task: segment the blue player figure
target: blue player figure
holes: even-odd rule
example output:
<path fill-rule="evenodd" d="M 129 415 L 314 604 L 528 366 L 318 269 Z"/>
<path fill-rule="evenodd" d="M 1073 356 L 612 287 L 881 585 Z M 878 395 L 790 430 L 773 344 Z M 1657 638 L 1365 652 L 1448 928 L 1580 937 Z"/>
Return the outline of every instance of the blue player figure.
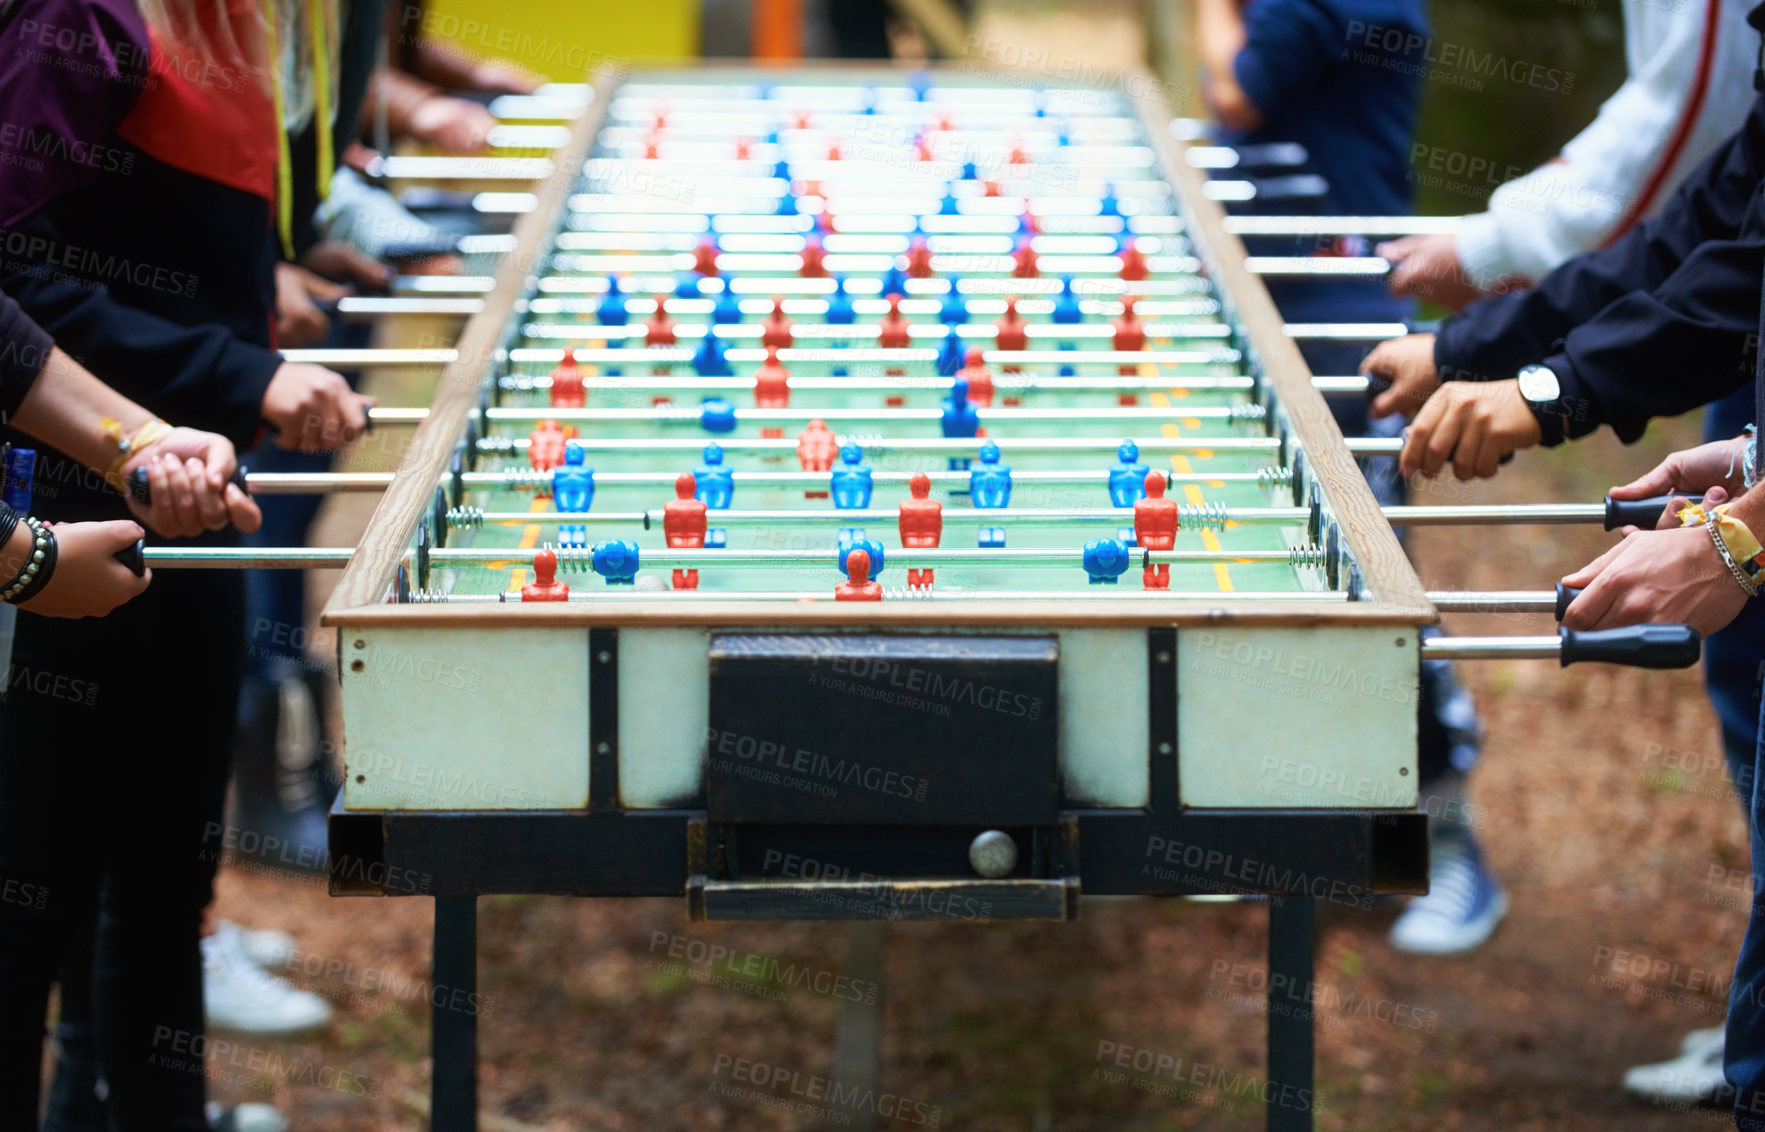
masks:
<path fill-rule="evenodd" d="M 969 469 L 969 482 L 972 505 L 978 509 L 1000 509 L 1008 507 L 1012 489 L 1012 474 L 1010 466 L 1000 464 L 1000 451 L 995 442 L 989 440 L 980 449 L 980 465 Z M 981 548 L 1003 548 L 1005 544 L 1005 529 L 1001 527 L 983 527 L 979 529 L 978 544 Z"/>
<path fill-rule="evenodd" d="M 1082 552 L 1082 563 L 1088 575 L 1090 584 L 1117 584 L 1119 577 L 1127 570 L 1130 560 L 1130 553 L 1126 545 L 1115 539 L 1101 539 L 1085 542 Z"/>
<path fill-rule="evenodd" d="M 705 446 L 702 453 L 704 464 L 694 469 L 695 497 L 706 505 L 708 510 L 728 510 L 731 506 L 734 488 L 733 472 L 723 466 L 724 452 L 719 444 L 711 443 Z M 726 544 L 726 531 L 722 529 L 711 529 L 706 532 L 705 548 L 723 548 Z"/>
<path fill-rule="evenodd" d="M 607 288 L 602 299 L 597 308 L 597 318 L 602 325 L 626 325 L 629 318 L 625 303 L 625 297 L 616 276 L 607 276 Z"/>
<path fill-rule="evenodd" d="M 560 512 L 583 512 L 591 509 L 595 491 L 594 469 L 585 465 L 585 447 L 575 439 L 565 443 L 564 463 L 552 469 L 552 492 L 555 509 Z"/>
<path fill-rule="evenodd" d="M 968 382 L 959 378 L 952 383 L 950 396 L 942 400 L 941 424 L 942 434 L 947 438 L 972 438 L 978 435 L 979 427 L 979 411 L 968 398 Z M 969 469 L 970 461 L 968 457 L 951 457 L 948 465 L 951 470 L 961 471 Z"/>
<path fill-rule="evenodd" d="M 1131 508 L 1144 494 L 1144 481 L 1149 469 L 1145 464 L 1139 462 L 1139 452 L 1137 444 L 1129 438 L 1118 447 L 1118 466 L 1111 468 L 1108 475 L 1108 489 L 1112 506 L 1119 508 Z"/>
<path fill-rule="evenodd" d="M 872 469 L 862 464 L 863 455 L 862 448 L 857 443 L 846 443 L 840 450 L 842 465 L 835 468 L 831 474 L 831 493 L 835 509 L 848 510 L 864 509 L 870 507 L 873 491 Z"/>

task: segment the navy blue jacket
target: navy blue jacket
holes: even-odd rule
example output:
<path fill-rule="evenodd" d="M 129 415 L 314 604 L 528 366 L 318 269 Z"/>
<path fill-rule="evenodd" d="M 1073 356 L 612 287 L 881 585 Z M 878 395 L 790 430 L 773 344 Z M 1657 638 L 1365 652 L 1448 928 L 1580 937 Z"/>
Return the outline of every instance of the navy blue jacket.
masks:
<path fill-rule="evenodd" d="M 1433 356 L 1443 379 L 1504 380 L 1526 365 L 1543 361 L 1559 375 L 1572 439 L 1608 424 L 1626 444 L 1639 439 L 1651 417 L 1675 415 L 1718 399 L 1754 381 L 1765 254 L 1765 97 L 1756 98 L 1746 124 L 1695 171 L 1658 214 L 1606 248 L 1573 258 L 1543 278 L 1533 290 L 1482 299 L 1442 325 Z"/>

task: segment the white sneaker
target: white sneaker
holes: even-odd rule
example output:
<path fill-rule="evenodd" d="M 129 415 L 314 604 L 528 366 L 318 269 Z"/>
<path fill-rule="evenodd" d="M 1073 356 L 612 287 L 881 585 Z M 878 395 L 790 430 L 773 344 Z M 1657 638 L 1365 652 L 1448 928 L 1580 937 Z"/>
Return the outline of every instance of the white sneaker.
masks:
<path fill-rule="evenodd" d="M 280 1111 L 269 1105 L 248 1103 L 231 1106 L 225 1106 L 218 1102 L 209 1102 L 205 1107 L 205 1114 L 214 1132 L 288 1132 L 290 1124 Z"/>
<path fill-rule="evenodd" d="M 223 922 L 214 934 L 202 939 L 205 1014 L 210 1027 L 241 1033 L 269 1036 L 290 1036 L 323 1027 L 331 1018 L 331 1009 L 323 999 L 264 972 L 249 959 L 240 946 L 237 926 Z"/>
<path fill-rule="evenodd" d="M 289 933 L 276 929 L 249 929 L 228 920 L 220 920 L 219 924 L 224 927 L 231 928 L 237 937 L 239 949 L 249 962 L 263 970 L 272 972 L 287 965 L 297 950 L 296 940 Z"/>
<path fill-rule="evenodd" d="M 1721 1027 L 1695 1032 L 1687 1037 L 1679 1057 L 1665 1062 L 1633 1067 L 1625 1072 L 1623 1083 L 1628 1092 L 1655 1103 L 1680 1105 L 1725 1102 L 1732 1097 L 1732 1089 L 1723 1075 L 1724 1031 Z"/>
<path fill-rule="evenodd" d="M 1679 1050 L 1682 1055 L 1690 1053 L 1714 1043 L 1720 1048 L 1725 1044 L 1726 1023 L 1714 1027 L 1690 1031 L 1682 1040 Z"/>
<path fill-rule="evenodd" d="M 1481 852 L 1476 843 L 1468 838 L 1435 846 L 1429 894 L 1414 898 L 1391 928 L 1390 941 L 1397 950 L 1417 954 L 1444 955 L 1466 952 L 1479 946 L 1489 938 L 1508 910 L 1508 896 L 1484 864 Z"/>

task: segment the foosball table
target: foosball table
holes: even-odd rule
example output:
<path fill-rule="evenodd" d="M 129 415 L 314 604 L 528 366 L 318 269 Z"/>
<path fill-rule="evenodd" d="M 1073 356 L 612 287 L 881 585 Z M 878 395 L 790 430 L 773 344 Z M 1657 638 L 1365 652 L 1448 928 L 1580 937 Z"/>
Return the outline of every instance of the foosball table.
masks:
<path fill-rule="evenodd" d="M 1388 336 L 1404 328 L 1283 325 L 1259 275 L 1318 268 L 1248 258 L 1151 82 L 1106 89 L 1025 87 L 972 71 L 705 69 L 599 76 L 573 99 L 536 100 L 535 123 L 561 141 L 488 276 L 438 300 L 471 314 L 453 347 L 406 361 L 443 365 L 431 406 L 376 409 L 375 427 L 417 426 L 396 475 L 253 483 L 253 490 L 384 489 L 361 546 L 237 557 L 247 565 L 347 565 L 322 619 L 337 630 L 345 734 L 344 785 L 329 822 L 334 894 L 413 895 L 397 878 L 424 875 L 436 900 L 435 984 L 473 991 L 477 895 L 684 896 L 688 917 L 705 920 L 1074 919 L 1086 894 L 1269 896 L 1270 976 L 1309 986 L 1316 903 L 1426 890 L 1427 816 L 1417 810 L 1417 682 L 1424 659 L 1529 656 L 1689 665 L 1698 641 L 1680 626 L 1549 637 L 1434 638 L 1439 610 L 1549 611 L 1561 594 L 1426 594 L 1398 544 L 1392 524 L 1624 521 L 1607 506 L 1379 508 L 1354 461 L 1398 442 L 1341 436 L 1323 398 L 1364 393 L 1364 379 L 1309 374 L 1295 338 Z M 1310 1016 L 1269 1011 L 1268 1125 L 1309 1128 L 1313 1103 Z M 476 1127 L 475 1018 L 435 1012 L 432 1126 Z M 874 1048 L 875 1012 L 843 1022 L 841 1075 L 864 1074 L 845 1050 Z M 148 553 L 153 565 L 224 564 L 229 552 Z"/>

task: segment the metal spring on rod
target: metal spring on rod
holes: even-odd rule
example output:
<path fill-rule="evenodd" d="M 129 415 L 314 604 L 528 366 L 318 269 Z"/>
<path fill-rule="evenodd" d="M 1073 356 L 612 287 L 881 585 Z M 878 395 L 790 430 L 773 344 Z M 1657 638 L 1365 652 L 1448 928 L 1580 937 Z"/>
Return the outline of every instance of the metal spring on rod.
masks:
<path fill-rule="evenodd" d="M 1293 481 L 1293 469 L 1289 466 L 1268 466 L 1257 469 L 1258 483 L 1259 487 L 1266 490 L 1278 488 L 1290 488 Z"/>
<path fill-rule="evenodd" d="M 1178 504 L 1178 529 L 1219 531 L 1224 529 L 1229 517 L 1226 505 L 1219 502 L 1206 502 L 1199 504 Z"/>
<path fill-rule="evenodd" d="M 593 571 L 593 546 L 568 546 L 551 542 L 542 543 L 541 549 L 548 550 L 556 554 L 557 570 L 561 573 L 588 573 Z"/>
<path fill-rule="evenodd" d="M 540 379 L 524 374 L 505 374 L 497 379 L 498 387 L 504 391 L 527 392 L 540 388 Z M 550 382 L 549 377 L 544 379 L 544 387 L 549 388 Z"/>
<path fill-rule="evenodd" d="M 1230 419 L 1233 424 L 1259 423 L 1265 420 L 1267 416 L 1267 409 L 1261 404 L 1253 403 L 1237 404 L 1230 407 Z"/>
<path fill-rule="evenodd" d="M 414 589 L 408 594 L 407 604 L 445 604 L 451 599 L 448 593 L 438 590 L 428 590 Z"/>
<path fill-rule="evenodd" d="M 894 601 L 929 601 L 934 600 L 934 592 L 932 588 L 916 586 L 885 586 L 883 592 L 885 600 Z"/>
<path fill-rule="evenodd" d="M 482 527 L 484 522 L 484 510 L 478 506 L 465 505 L 451 508 L 447 511 L 445 516 L 449 529 L 476 529 Z"/>
<path fill-rule="evenodd" d="M 517 492 L 530 493 L 545 491 L 549 492 L 551 488 L 551 473 L 529 468 L 506 469 L 503 473 L 507 478 L 501 489 Z"/>
<path fill-rule="evenodd" d="M 477 448 L 480 453 L 499 454 L 510 454 L 518 450 L 516 437 L 499 435 L 483 436 L 476 439 Z"/>
<path fill-rule="evenodd" d="M 1313 567 L 1321 567 L 1325 565 L 1327 553 L 1323 547 L 1313 545 L 1289 548 L 1289 564 L 1296 567 L 1308 566 Z"/>

